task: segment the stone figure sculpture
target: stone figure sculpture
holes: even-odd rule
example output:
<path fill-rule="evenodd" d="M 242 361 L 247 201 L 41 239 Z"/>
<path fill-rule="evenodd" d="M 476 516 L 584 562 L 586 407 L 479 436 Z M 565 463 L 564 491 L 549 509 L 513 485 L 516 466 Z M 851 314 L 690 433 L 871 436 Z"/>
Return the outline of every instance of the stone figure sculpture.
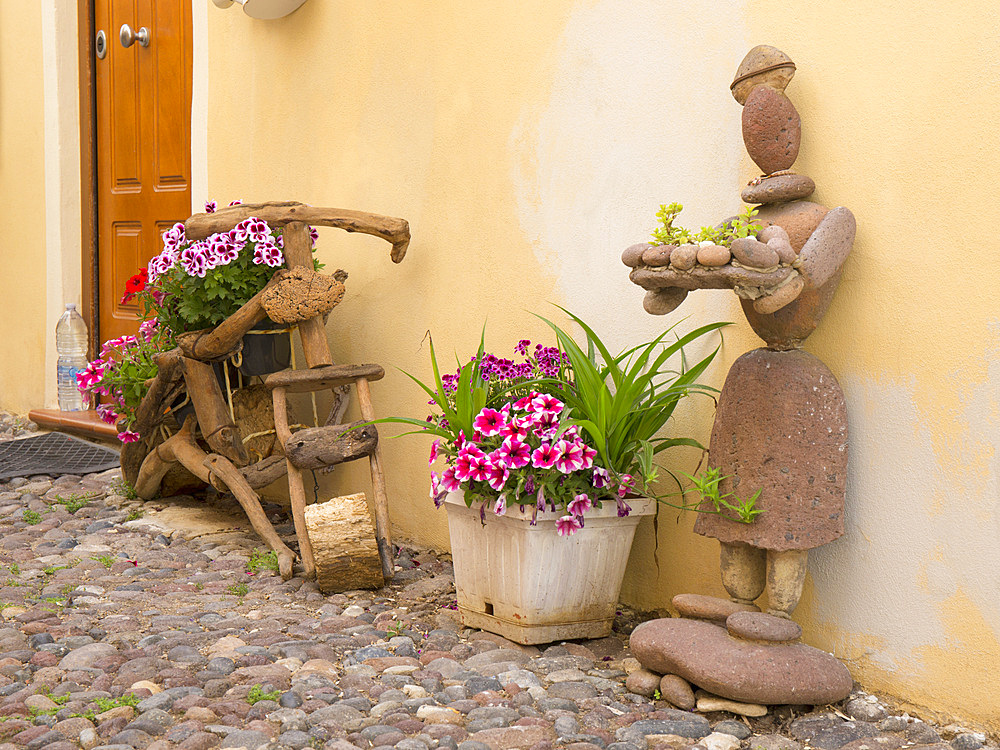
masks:
<path fill-rule="evenodd" d="M 644 308 L 659 315 L 677 308 L 690 289 L 729 287 L 740 296 L 745 317 L 767 345 L 743 355 L 733 364 L 722 390 L 710 442 L 709 463 L 726 477 L 720 489 L 746 497 L 761 489 L 757 505 L 764 513 L 747 525 L 723 515 L 699 514 L 694 531 L 720 540 L 722 582 L 735 603 L 750 604 L 767 590 L 769 613 L 788 618 L 802 596 L 808 551 L 842 535 L 847 459 L 847 416 L 844 395 L 832 372 L 816 357 L 800 348 L 829 307 L 855 236 L 855 218 L 846 207 L 830 209 L 807 200 L 816 188 L 811 178 L 790 171 L 798 153 L 801 135 L 799 113 L 783 92 L 795 72 L 795 65 L 781 50 L 760 45 L 751 50 L 740 65 L 730 89 L 743 108 L 742 129 L 747 152 L 764 173 L 741 192 L 744 203 L 759 205 L 757 237 L 733 240 L 728 257 L 691 260 L 689 246 L 633 245 L 622 254 L 632 281 L 647 290 Z"/>

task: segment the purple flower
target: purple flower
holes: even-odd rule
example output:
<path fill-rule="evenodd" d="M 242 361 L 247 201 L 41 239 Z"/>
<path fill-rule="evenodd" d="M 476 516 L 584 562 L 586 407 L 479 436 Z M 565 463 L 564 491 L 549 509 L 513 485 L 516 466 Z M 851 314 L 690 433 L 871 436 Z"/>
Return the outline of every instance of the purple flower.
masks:
<path fill-rule="evenodd" d="M 529 474 L 526 479 L 525 483 L 524 488 L 525 493 L 530 494 L 535 493 L 535 479 L 533 474 Z"/>
<path fill-rule="evenodd" d="M 109 404 L 99 404 L 96 410 L 100 419 L 106 423 L 110 424 L 114 424 L 117 420 L 119 416 L 114 410 L 113 406 Z"/>
<path fill-rule="evenodd" d="M 531 342 L 526 339 L 521 339 L 515 347 L 515 351 L 524 356 L 527 352 L 527 349 Z"/>
<path fill-rule="evenodd" d="M 599 489 L 607 486 L 610 482 L 610 473 L 605 469 L 601 467 L 594 467 L 592 483 L 594 487 Z"/>
<path fill-rule="evenodd" d="M 619 496 L 617 499 L 617 513 L 618 517 L 626 517 L 630 514 L 631 510 L 630 506 L 625 502 L 623 496 Z"/>
<path fill-rule="evenodd" d="M 182 267 L 187 274 L 192 277 L 196 276 L 204 278 L 208 269 L 206 255 L 203 243 L 195 243 L 190 246 L 182 250 L 180 254 L 180 262 Z"/>
<path fill-rule="evenodd" d="M 136 442 L 140 440 L 140 435 L 137 433 L 129 430 L 125 430 L 125 431 L 118 433 L 118 439 L 123 443 L 129 443 Z"/>
<path fill-rule="evenodd" d="M 236 199 L 232 201 L 231 201 L 229 205 L 230 207 L 238 205 L 240 205 L 243 203 L 242 199 Z"/>
<path fill-rule="evenodd" d="M 185 232 L 183 223 L 177 223 L 161 235 L 162 237 L 165 250 L 177 250 L 181 244 L 185 244 Z"/>
<path fill-rule="evenodd" d="M 315 247 L 319 237 L 318 231 L 313 227 L 309 225 L 309 231 L 310 237 L 312 241 L 312 247 Z"/>
<path fill-rule="evenodd" d="M 560 536 L 570 536 L 574 534 L 582 528 L 582 523 L 575 515 L 565 515 L 555 521 L 557 531 Z"/>

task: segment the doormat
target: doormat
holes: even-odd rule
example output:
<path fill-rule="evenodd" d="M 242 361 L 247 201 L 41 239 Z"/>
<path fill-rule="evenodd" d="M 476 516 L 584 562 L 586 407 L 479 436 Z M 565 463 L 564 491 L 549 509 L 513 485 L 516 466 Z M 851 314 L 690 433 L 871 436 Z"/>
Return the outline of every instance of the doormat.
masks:
<path fill-rule="evenodd" d="M 42 474 L 52 476 L 66 474 L 80 475 L 102 471 L 120 466 L 117 451 L 62 433 L 54 432 L 18 440 L 0 442 L 0 480 Z"/>

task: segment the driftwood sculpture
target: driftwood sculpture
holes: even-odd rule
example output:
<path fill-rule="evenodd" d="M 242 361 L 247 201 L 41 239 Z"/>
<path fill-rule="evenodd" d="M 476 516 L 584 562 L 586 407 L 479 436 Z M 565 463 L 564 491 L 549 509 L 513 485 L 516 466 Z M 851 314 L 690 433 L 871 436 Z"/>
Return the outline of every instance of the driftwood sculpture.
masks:
<path fill-rule="evenodd" d="M 195 410 L 178 431 L 150 449 L 145 443 L 126 444 L 122 456 L 123 471 L 141 498 L 150 499 L 159 492 L 163 479 L 173 467 L 182 466 L 199 480 L 236 497 L 261 539 L 277 554 L 280 573 L 286 579 L 292 575 L 295 553 L 282 542 L 263 512 L 257 490 L 287 474 L 293 519 L 305 576 L 316 577 L 316 563 L 305 512 L 306 501 L 302 470 L 327 469 L 342 462 L 369 457 L 375 508 L 375 527 L 363 544 L 358 541 L 371 526 L 366 504 L 352 495 L 333 509 L 311 514 L 317 524 L 336 516 L 353 531 L 345 537 L 321 535 L 325 543 L 355 545 L 355 549 L 324 550 L 321 559 L 329 559 L 334 567 L 319 577 L 325 590 L 379 586 L 392 577 L 393 566 L 386 493 L 376 428 L 368 423 L 375 418 L 368 382 L 384 377 L 379 365 L 335 365 L 331 359 L 323 318 L 343 297 L 345 273 L 324 276 L 313 271 L 309 225 L 327 226 L 379 236 L 392 244 L 391 260 L 401 263 L 410 239 L 406 220 L 338 209 L 317 208 L 291 202 L 240 205 L 190 217 L 185 224 L 186 237 L 194 239 L 229 230 L 248 217 L 258 217 L 283 230 L 283 247 L 287 269 L 279 269 L 265 288 L 214 329 L 181 334 L 177 349 L 157 357 L 158 371 L 140 407 L 135 428 L 143 434 L 155 434 L 169 412 L 168 407 L 185 388 Z M 272 401 L 277 455 L 251 456 L 211 363 L 225 361 L 240 350 L 242 338 L 268 315 L 277 322 L 296 325 L 308 369 L 279 371 L 263 379 Z M 293 433 L 286 394 L 332 390 L 334 403 L 324 425 Z M 346 394 L 352 386 L 356 388 L 362 421 L 341 425 L 346 407 Z"/>

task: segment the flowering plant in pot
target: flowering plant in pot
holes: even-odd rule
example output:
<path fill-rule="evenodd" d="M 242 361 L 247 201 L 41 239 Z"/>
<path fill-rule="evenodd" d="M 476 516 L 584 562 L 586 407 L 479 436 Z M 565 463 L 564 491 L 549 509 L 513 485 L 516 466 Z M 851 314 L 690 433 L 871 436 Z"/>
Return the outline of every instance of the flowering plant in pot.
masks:
<path fill-rule="evenodd" d="M 691 438 L 658 436 L 680 400 L 691 393 L 715 391 L 696 382 L 715 356 L 717 349 L 689 367 L 683 359 L 683 348 L 726 324 L 709 324 L 665 344 L 669 330 L 649 342 L 614 356 L 585 322 L 567 312 L 587 338 L 586 350 L 566 331 L 546 320 L 555 333 L 559 347 L 539 347 L 520 364 L 485 353 L 482 338 L 476 355 L 455 373 L 441 376 L 432 345 L 432 386 L 412 376 L 439 410 L 424 420 L 403 417 L 384 419 L 421 427 L 417 432 L 435 436 L 429 462 L 444 460 L 443 472 L 431 471 L 431 497 L 448 509 L 459 607 L 463 622 L 526 644 L 608 634 L 638 518 L 655 513 L 655 501 L 643 497 L 657 473 L 652 457 L 673 445 L 701 446 Z M 677 354 L 681 368 L 670 371 L 667 364 Z M 530 342 L 521 340 L 516 350 L 524 357 Z"/>

